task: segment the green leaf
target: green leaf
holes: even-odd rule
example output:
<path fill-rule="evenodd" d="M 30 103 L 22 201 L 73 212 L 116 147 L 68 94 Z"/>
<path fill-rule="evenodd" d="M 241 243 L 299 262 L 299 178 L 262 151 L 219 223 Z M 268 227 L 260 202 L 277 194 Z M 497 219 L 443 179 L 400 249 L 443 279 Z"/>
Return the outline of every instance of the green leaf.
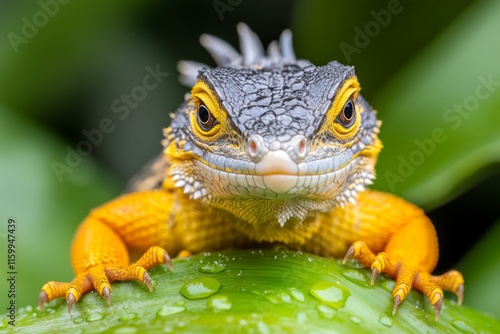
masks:
<path fill-rule="evenodd" d="M 500 252 L 496 251 L 498 248 L 498 242 L 500 239 L 500 220 L 485 234 L 485 236 L 465 257 L 461 262 L 459 266 L 463 271 L 468 273 L 466 277 L 466 304 L 477 309 L 492 313 L 500 320 L 500 298 L 495 298 L 494 296 L 500 275 Z"/>
<path fill-rule="evenodd" d="M 5 8 L 8 18 L 0 26 L 0 31 L 6 34 L 0 41 L 0 100 L 4 104 L 27 113 L 36 114 L 42 112 L 50 113 L 57 108 L 49 108 L 56 102 L 60 102 L 62 97 L 74 94 L 74 88 L 81 88 L 81 82 L 88 79 L 88 71 L 109 58 L 109 44 L 130 22 L 130 16 L 139 13 L 147 2 L 128 0 L 112 0 L 103 2 L 87 1 L 66 1 L 66 3 L 55 1 L 37 1 L 21 3 L 12 3 Z M 41 16 L 48 19 L 36 24 Z M 46 3 L 53 10 L 47 10 Z M 13 39 L 7 36 L 19 36 Z"/>
<path fill-rule="evenodd" d="M 500 69 L 497 62 L 500 57 L 500 44 L 492 42 L 496 37 L 500 28 L 500 2 L 478 2 L 460 17 L 424 51 L 395 76 L 372 103 L 380 109 L 380 116 L 384 122 L 381 133 L 382 140 L 386 145 L 377 168 L 379 176 L 376 187 L 401 194 L 412 201 L 429 206 L 435 206 L 456 194 L 459 185 L 485 165 L 500 160 L 500 134 L 497 129 L 500 122 Z M 396 176 L 398 181 L 392 181 L 391 175 Z"/>
<path fill-rule="evenodd" d="M 67 161 L 68 147 L 74 149 L 35 124 L 0 105 L 0 151 L 2 155 L 2 162 L 0 166 L 0 201 L 1 205 L 0 218 L 0 268 L 7 268 L 7 219 L 12 218 L 15 222 L 15 261 L 16 283 L 15 300 L 17 307 L 33 304 L 43 284 L 54 278 L 54 272 L 60 280 L 70 280 L 73 276 L 68 255 L 72 236 L 78 224 L 85 216 L 90 208 L 95 207 L 119 193 L 116 180 L 95 163 L 92 157 L 79 156 L 81 160 L 77 160 L 78 153 L 72 159 L 72 164 Z M 2 283 L 0 287 L 0 309 L 5 310 L 9 303 L 6 286 Z M 54 164 L 62 167 L 59 177 Z"/>
<path fill-rule="evenodd" d="M 454 296 L 444 301 L 440 320 L 436 322 L 434 309 L 421 293 L 413 291 L 400 307 L 396 315 L 392 316 L 392 289 L 395 282 L 382 276 L 378 277 L 375 286 L 370 285 L 370 271 L 360 267 L 354 260 L 343 266 L 340 261 L 282 249 L 260 251 L 242 250 L 198 255 L 188 258 L 174 260 L 175 271 L 170 273 L 164 265 L 150 271 L 155 290 L 151 294 L 146 286 L 135 282 L 114 283 L 110 306 L 96 293 L 86 294 L 73 308 L 72 314 L 68 315 L 66 303 L 61 299 L 50 302 L 42 313 L 30 307 L 20 310 L 16 322 L 16 333 L 39 332 L 160 332 L 262 332 L 267 333 L 290 332 L 295 333 L 332 331 L 336 332 L 391 333 L 414 332 L 500 332 L 500 323 L 491 317 L 466 307 L 456 305 Z M 183 297 L 179 291 L 194 279 L 220 282 L 220 290 L 207 298 L 190 300 Z M 218 273 L 201 272 L 207 265 L 226 268 Z M 9 329 L 4 315 L 2 329 Z"/>

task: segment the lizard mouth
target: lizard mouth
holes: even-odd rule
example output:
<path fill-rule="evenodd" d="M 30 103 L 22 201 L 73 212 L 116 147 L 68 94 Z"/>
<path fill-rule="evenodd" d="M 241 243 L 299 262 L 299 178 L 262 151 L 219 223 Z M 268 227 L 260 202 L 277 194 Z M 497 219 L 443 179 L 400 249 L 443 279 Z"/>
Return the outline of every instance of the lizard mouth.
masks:
<path fill-rule="evenodd" d="M 274 151 L 269 153 L 257 163 L 244 162 L 226 157 L 222 158 L 218 157 L 210 159 L 206 162 L 196 160 L 196 165 L 201 175 L 205 175 L 203 182 L 209 193 L 217 197 L 230 198 L 228 197 L 255 198 L 284 199 L 292 197 L 324 198 L 335 195 L 340 187 L 350 175 L 354 166 L 358 164 L 357 157 L 352 159 L 344 155 L 326 159 L 315 160 L 311 162 L 301 162 L 297 163 L 291 159 L 285 151 Z"/>

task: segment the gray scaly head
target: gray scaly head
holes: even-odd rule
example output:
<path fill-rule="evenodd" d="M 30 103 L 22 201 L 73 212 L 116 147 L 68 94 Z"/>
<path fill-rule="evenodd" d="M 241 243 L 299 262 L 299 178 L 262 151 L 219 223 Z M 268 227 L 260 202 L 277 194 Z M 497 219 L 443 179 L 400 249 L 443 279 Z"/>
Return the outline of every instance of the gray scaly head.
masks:
<path fill-rule="evenodd" d="M 379 127 L 374 111 L 359 93 L 360 87 L 352 67 L 333 62 L 323 66 L 316 66 L 307 61 L 295 59 L 290 31 L 284 31 L 279 42 L 271 42 L 266 53 L 257 36 L 245 24 L 238 24 L 242 54 L 223 41 L 210 35 L 203 35 L 200 40 L 217 62 L 218 67 L 212 68 L 202 64 L 184 61 L 179 64 L 182 82 L 192 85 L 192 90 L 173 118 L 171 127 L 165 130 L 164 152 L 171 163 L 168 178 L 191 199 L 208 203 L 232 213 L 238 218 L 253 224 L 301 223 L 311 211 L 327 211 L 336 206 L 356 201 L 357 192 L 364 190 L 374 177 L 374 166 L 382 145 L 377 136 Z"/>

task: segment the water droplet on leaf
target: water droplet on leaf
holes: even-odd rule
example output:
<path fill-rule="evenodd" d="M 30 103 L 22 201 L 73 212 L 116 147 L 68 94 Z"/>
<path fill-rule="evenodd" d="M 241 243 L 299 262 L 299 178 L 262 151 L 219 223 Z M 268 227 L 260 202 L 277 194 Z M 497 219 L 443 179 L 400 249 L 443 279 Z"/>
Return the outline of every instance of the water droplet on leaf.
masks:
<path fill-rule="evenodd" d="M 203 273 L 218 273 L 223 271 L 226 269 L 225 265 L 222 264 L 216 261 L 211 262 L 205 263 L 200 266 L 199 271 Z"/>
<path fill-rule="evenodd" d="M 351 269 L 349 269 L 342 272 L 342 275 L 349 279 L 351 281 L 356 283 L 360 283 L 365 286 L 369 285 L 369 281 L 367 277 L 364 274 L 357 270 Z"/>
<path fill-rule="evenodd" d="M 477 331 L 473 329 L 470 325 L 465 322 L 461 320 L 456 320 L 452 322 L 452 326 L 454 327 L 463 333 L 476 333 Z"/>
<path fill-rule="evenodd" d="M 157 313 L 158 316 L 165 317 L 170 315 L 175 314 L 182 312 L 186 310 L 185 307 L 179 306 L 163 306 Z"/>
<path fill-rule="evenodd" d="M 102 313 L 96 312 L 91 314 L 86 318 L 87 323 L 88 322 L 95 322 L 100 320 L 104 318 L 104 315 Z"/>
<path fill-rule="evenodd" d="M 392 327 L 393 323 L 393 321 L 391 319 L 384 315 L 380 315 L 378 321 L 383 325 L 387 327 Z"/>
<path fill-rule="evenodd" d="M 327 305 L 323 304 L 320 304 L 316 307 L 322 316 L 323 316 L 330 319 L 335 315 L 336 311 L 336 310 Z"/>
<path fill-rule="evenodd" d="M 219 295 L 218 296 L 214 296 L 209 299 L 208 304 L 212 308 L 217 311 L 228 310 L 231 308 L 232 304 L 227 297 L 228 296 Z"/>
<path fill-rule="evenodd" d="M 289 287 L 288 292 L 295 300 L 302 302 L 305 300 L 305 297 L 303 293 L 299 289 L 295 288 L 290 288 Z"/>
<path fill-rule="evenodd" d="M 310 294 L 320 301 L 324 303 L 337 309 L 343 307 L 350 294 L 349 290 L 337 283 L 324 281 L 315 284 L 310 290 Z"/>
<path fill-rule="evenodd" d="M 180 288 L 179 292 L 186 298 L 191 300 L 196 299 L 206 298 L 214 294 L 220 289 L 220 285 L 219 281 L 213 278 L 209 277 L 202 277 L 193 280 L 187 283 Z"/>

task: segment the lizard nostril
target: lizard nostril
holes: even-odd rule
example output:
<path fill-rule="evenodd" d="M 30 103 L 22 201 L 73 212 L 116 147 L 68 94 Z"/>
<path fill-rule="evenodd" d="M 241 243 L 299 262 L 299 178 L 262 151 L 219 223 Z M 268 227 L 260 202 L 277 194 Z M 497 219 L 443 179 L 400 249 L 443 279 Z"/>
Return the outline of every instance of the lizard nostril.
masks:
<path fill-rule="evenodd" d="M 295 138 L 293 147 L 295 152 L 297 156 L 298 157 L 302 159 L 306 157 L 307 153 L 308 144 L 307 143 L 307 138 L 306 138 L 302 135 Z"/>
<path fill-rule="evenodd" d="M 259 159 L 259 157 L 261 157 L 263 149 L 263 142 L 262 138 L 258 135 L 253 135 L 249 137 L 247 147 L 249 156 L 254 159 Z"/>
<path fill-rule="evenodd" d="M 254 156 L 256 155 L 258 150 L 257 145 L 254 140 L 250 140 L 249 148 L 250 154 Z"/>
<path fill-rule="evenodd" d="M 305 140 L 301 140 L 299 143 L 298 150 L 299 155 L 303 155 L 305 153 L 306 147 Z"/>

